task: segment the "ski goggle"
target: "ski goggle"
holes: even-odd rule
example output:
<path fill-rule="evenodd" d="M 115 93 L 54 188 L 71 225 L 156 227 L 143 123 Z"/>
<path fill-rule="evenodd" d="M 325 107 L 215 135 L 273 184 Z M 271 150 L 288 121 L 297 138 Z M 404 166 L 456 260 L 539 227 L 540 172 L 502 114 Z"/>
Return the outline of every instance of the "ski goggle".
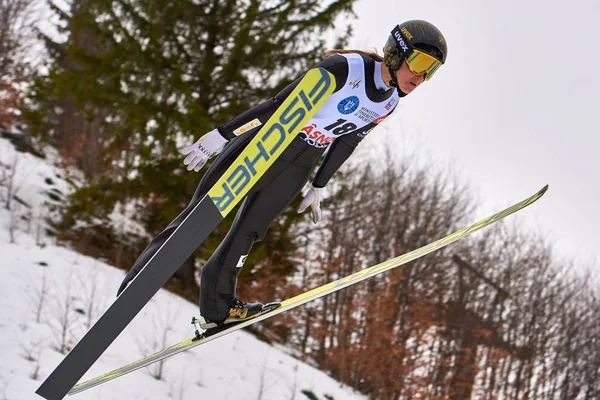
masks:
<path fill-rule="evenodd" d="M 406 58 L 406 62 L 409 68 L 415 75 L 419 76 L 425 74 L 425 80 L 430 80 L 434 73 L 439 69 L 442 64 L 442 62 L 436 58 L 420 50 L 415 48 L 411 54 Z"/>

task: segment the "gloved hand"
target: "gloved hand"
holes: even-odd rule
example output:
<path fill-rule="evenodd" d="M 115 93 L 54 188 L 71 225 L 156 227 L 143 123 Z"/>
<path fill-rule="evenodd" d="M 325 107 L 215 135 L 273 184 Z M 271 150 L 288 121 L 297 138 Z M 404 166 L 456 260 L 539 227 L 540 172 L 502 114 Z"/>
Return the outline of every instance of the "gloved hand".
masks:
<path fill-rule="evenodd" d="M 219 153 L 227 142 L 227 139 L 223 138 L 216 128 L 203 136 L 194 144 L 181 150 L 182 155 L 187 155 L 184 161 L 184 163 L 189 171 L 193 170 L 197 172 L 202 168 L 211 157 Z"/>
<path fill-rule="evenodd" d="M 303 213 L 310 204 L 311 208 L 311 214 L 314 224 L 318 224 L 321 219 L 321 212 L 320 203 L 323 196 L 323 188 L 317 188 L 311 185 L 309 190 L 308 190 L 298 208 L 298 213 Z"/>

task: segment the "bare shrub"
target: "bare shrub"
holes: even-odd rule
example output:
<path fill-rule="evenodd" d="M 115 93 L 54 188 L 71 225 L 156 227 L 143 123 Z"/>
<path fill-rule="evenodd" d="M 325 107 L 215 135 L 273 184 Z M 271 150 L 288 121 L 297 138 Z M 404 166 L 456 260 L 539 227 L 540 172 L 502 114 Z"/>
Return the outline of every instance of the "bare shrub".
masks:
<path fill-rule="evenodd" d="M 143 329 L 147 334 L 143 336 L 139 336 L 136 340 L 137 346 L 143 356 L 155 353 L 166 348 L 170 345 L 169 341 L 171 340 L 170 334 L 173 325 L 175 313 L 169 304 L 157 307 L 153 314 L 150 325 L 150 329 Z M 167 360 L 162 360 L 146 368 L 151 376 L 157 380 L 162 380 L 164 377 L 164 365 Z"/>
<path fill-rule="evenodd" d="M 260 371 L 257 393 L 257 400 L 262 400 L 270 397 L 266 394 L 279 382 L 279 379 L 273 379 L 273 372 L 269 367 L 268 369 L 269 352 L 266 353 L 259 371 Z M 270 379 L 267 377 L 271 377 Z"/>
<path fill-rule="evenodd" d="M 73 278 L 73 271 L 71 270 L 68 276 L 64 289 L 60 290 L 55 299 L 54 307 L 51 307 L 49 325 L 53 334 L 55 349 L 64 355 L 70 350 L 74 340 L 72 331 L 74 326 L 74 313 Z"/>
<path fill-rule="evenodd" d="M 35 312 L 35 323 L 42 323 L 42 317 L 44 309 L 48 296 L 48 283 L 47 270 L 45 267 L 40 282 L 33 285 L 33 289 L 27 292 L 28 299 Z"/>
<path fill-rule="evenodd" d="M 6 210 L 11 210 L 12 202 L 19 189 L 19 187 L 16 181 L 17 172 L 19 165 L 20 157 L 17 153 L 13 158 L 11 163 L 4 166 L 4 168 L 0 169 L 2 176 L 0 176 L 0 183 L 6 188 L 7 192 L 4 205 Z"/>
<path fill-rule="evenodd" d="M 104 281 L 100 279 L 101 269 L 99 268 L 96 259 L 94 262 L 91 273 L 86 269 L 85 274 L 77 273 L 77 280 L 82 290 L 82 308 L 81 313 L 84 314 L 85 320 L 84 324 L 87 331 L 89 330 L 95 322 L 98 316 L 103 312 L 106 295 L 104 289 Z"/>
<path fill-rule="evenodd" d="M 31 45 L 34 38 L 34 28 L 36 21 L 35 0 L 0 0 L 0 80 L 10 77 L 18 80 L 23 79 L 26 71 L 26 59 Z"/>

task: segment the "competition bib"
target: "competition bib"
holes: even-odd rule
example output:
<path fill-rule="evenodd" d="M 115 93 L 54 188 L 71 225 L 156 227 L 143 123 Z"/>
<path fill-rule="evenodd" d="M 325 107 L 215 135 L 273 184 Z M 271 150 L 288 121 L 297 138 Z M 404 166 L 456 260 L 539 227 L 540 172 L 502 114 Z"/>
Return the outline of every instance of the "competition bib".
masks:
<path fill-rule="evenodd" d="M 398 100 L 398 95 L 396 91 L 385 101 L 377 103 L 368 98 L 365 88 L 365 69 L 362 57 L 357 54 L 340 54 L 348 60 L 348 76 L 343 88 L 331 95 L 327 101 L 302 130 L 301 136 L 309 145 L 319 148 L 325 148 L 338 137 L 362 128 L 371 123 L 377 124 L 387 117 L 397 104 Z"/>

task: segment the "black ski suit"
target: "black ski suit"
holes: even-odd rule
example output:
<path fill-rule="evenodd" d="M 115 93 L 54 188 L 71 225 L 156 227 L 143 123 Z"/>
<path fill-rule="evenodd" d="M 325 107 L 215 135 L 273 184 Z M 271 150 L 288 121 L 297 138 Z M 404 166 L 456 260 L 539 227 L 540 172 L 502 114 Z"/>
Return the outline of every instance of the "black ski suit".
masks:
<path fill-rule="evenodd" d="M 327 147 L 318 148 L 307 143 L 305 133 L 301 132 L 251 189 L 239 208 L 232 226 L 224 239 L 202 269 L 200 288 L 200 312 L 206 318 L 213 321 L 224 321 L 228 309 L 234 301 L 237 279 L 246 257 L 254 244 L 262 240 L 270 224 L 293 200 L 301 191 Z M 300 78 L 274 97 L 243 113 L 218 128 L 219 133 L 229 141 L 202 178 L 189 205 L 147 247 L 141 254 L 123 283 L 121 289 L 135 276 L 221 176 L 260 129 L 256 128 L 237 136 L 232 132 L 257 118 L 263 124 L 274 113 L 299 82 Z M 376 126 L 376 122 L 372 122 L 362 128 L 338 137 L 329 145 L 329 149 L 313 181 L 314 187 L 324 187 L 334 173 L 344 163 L 367 133 Z M 365 70 L 365 88 L 367 96 L 373 101 L 382 102 L 391 97 L 394 89 L 377 88 L 374 78 L 376 62 L 368 56 L 362 56 Z M 345 86 L 348 75 L 348 63 L 345 57 L 336 54 L 316 65 L 326 69 L 334 75 L 336 83 L 335 93 Z"/>

